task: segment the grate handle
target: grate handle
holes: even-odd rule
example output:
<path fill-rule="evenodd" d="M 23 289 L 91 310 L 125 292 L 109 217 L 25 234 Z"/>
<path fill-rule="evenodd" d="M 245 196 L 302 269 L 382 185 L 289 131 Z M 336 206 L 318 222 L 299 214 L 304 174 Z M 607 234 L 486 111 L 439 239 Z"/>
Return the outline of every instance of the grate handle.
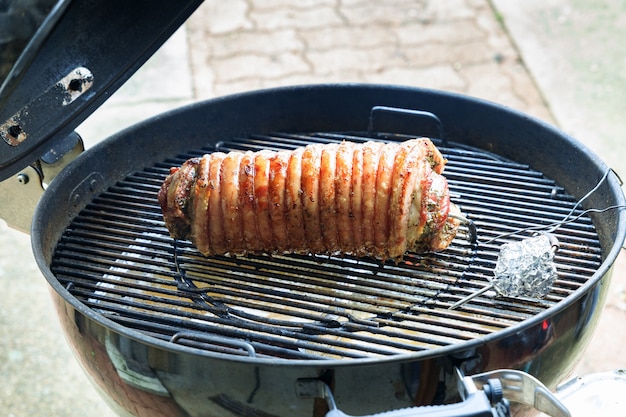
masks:
<path fill-rule="evenodd" d="M 178 343 L 179 341 L 184 339 L 194 341 L 207 343 L 224 346 L 232 348 L 240 349 L 246 352 L 249 357 L 256 357 L 256 352 L 254 346 L 250 343 L 225 337 L 200 333 L 187 331 L 182 331 L 173 335 L 170 339 L 170 343 Z"/>
<path fill-rule="evenodd" d="M 444 135 L 443 125 L 440 119 L 433 113 L 426 111 L 385 106 L 373 106 L 370 111 L 368 127 L 368 134 L 371 138 L 374 132 L 381 132 L 385 131 L 398 133 L 417 134 L 439 139 L 444 147 L 448 146 L 447 140 Z"/>

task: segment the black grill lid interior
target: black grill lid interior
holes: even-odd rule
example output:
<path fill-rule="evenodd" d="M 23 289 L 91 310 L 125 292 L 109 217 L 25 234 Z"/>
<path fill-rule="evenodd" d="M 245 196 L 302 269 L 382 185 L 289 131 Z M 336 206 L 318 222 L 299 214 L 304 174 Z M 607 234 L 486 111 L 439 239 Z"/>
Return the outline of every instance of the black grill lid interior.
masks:
<path fill-rule="evenodd" d="M 16 87 L 23 71 L 35 57 L 41 45 L 64 12 L 70 0 L 8 0 L 0 3 L 0 96 L 8 96 L 8 91 Z"/>
<path fill-rule="evenodd" d="M 200 4 L 201 0 L 172 1 L 162 0 L 138 0 L 134 1 L 114 0 L 81 1 L 61 0 L 55 3 L 41 0 L 41 10 L 48 13 L 25 45 L 19 55 L 7 57 L 12 67 L 0 81 L 0 178 L 0 182 L 38 159 L 73 130 L 109 97 L 163 44 Z M 23 6 L 21 0 L 8 1 L 7 10 Z M 0 53 L 5 49 L 0 38 Z"/>

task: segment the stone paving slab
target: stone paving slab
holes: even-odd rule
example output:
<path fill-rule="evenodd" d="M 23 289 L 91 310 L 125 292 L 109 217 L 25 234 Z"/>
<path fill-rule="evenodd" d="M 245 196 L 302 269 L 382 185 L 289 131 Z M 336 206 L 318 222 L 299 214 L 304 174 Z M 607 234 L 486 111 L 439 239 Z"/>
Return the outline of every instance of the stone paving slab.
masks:
<path fill-rule="evenodd" d="M 624 178 L 626 174 L 626 143 L 623 138 L 626 127 L 626 57 L 624 46 L 626 35 L 626 3 L 621 0 L 528 0 L 521 1 L 493 0 L 515 42 L 522 54 L 532 76 L 546 98 L 557 123 L 562 129 L 588 146 Z"/>
<path fill-rule="evenodd" d="M 395 0 L 308 1 L 304 2 L 235 0 L 228 2 L 206 2 L 188 21 L 190 51 L 196 98 L 205 99 L 221 95 L 262 88 L 307 83 L 333 83 L 350 82 L 391 83 L 446 90 L 476 96 L 518 109 L 550 122 L 552 117 L 542 97 L 503 28 L 495 17 L 488 1 L 474 0 L 421 1 Z"/>

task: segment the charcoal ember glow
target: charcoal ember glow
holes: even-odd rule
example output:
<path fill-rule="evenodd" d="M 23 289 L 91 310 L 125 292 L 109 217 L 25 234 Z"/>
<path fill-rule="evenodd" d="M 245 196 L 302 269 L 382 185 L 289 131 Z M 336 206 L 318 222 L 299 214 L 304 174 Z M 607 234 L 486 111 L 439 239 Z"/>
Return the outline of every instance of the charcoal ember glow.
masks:
<path fill-rule="evenodd" d="M 537 298 L 545 297 L 549 292 L 557 276 L 557 271 L 554 262 L 554 244 L 545 233 L 535 237 L 528 238 L 521 241 L 504 244 L 501 248 L 494 272 L 495 276 L 492 283 L 497 292 L 501 295 L 507 297 L 525 296 Z"/>

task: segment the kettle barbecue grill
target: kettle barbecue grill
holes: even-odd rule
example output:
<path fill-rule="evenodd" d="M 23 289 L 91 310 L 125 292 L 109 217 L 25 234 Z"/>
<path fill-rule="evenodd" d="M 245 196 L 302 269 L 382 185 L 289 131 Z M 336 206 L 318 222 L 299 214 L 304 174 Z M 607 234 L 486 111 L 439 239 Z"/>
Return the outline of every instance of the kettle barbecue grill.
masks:
<path fill-rule="evenodd" d="M 32 217 L 31 239 L 36 260 L 47 281 L 69 343 L 90 378 L 120 415 L 269 416 L 367 415 L 401 408 L 387 415 L 507 415 L 510 401 L 525 403 L 557 416 L 568 413 L 549 391 L 566 378 L 592 334 L 626 230 L 622 208 L 625 203 L 618 178 L 587 148 L 557 129 L 521 113 L 482 100 L 444 92 L 388 85 L 307 85 L 249 92 L 193 104 L 138 123 L 84 152 L 73 129 L 121 85 L 191 13 L 198 3 L 98 2 L 56 2 L 2 85 L 0 100 L 0 189 L 15 206 L 25 197 L 15 185 L 38 177 L 47 186 Z M 445 170 L 453 200 L 476 226 L 477 243 L 465 227 L 448 250 L 438 254 L 408 255 L 398 265 L 354 257 L 278 256 L 202 257 L 188 242 L 173 242 L 163 224 L 155 194 L 170 168 L 190 157 L 209 152 L 242 149 L 291 149 L 311 143 L 376 140 L 399 141 L 418 135 L 431 136 L 449 162 Z M 488 291 L 455 311 L 448 308 L 464 297 L 488 286 L 500 245 L 523 236 L 495 237 L 528 227 L 548 227 L 573 211 L 573 220 L 555 229 L 561 246 L 555 260 L 559 276 L 546 299 L 502 298 Z M 587 215 L 583 208 L 615 208 Z M 599 183 L 580 209 L 576 203 Z M 8 209 L 18 227 L 25 220 Z M 528 410 L 512 407 L 519 416 Z"/>

